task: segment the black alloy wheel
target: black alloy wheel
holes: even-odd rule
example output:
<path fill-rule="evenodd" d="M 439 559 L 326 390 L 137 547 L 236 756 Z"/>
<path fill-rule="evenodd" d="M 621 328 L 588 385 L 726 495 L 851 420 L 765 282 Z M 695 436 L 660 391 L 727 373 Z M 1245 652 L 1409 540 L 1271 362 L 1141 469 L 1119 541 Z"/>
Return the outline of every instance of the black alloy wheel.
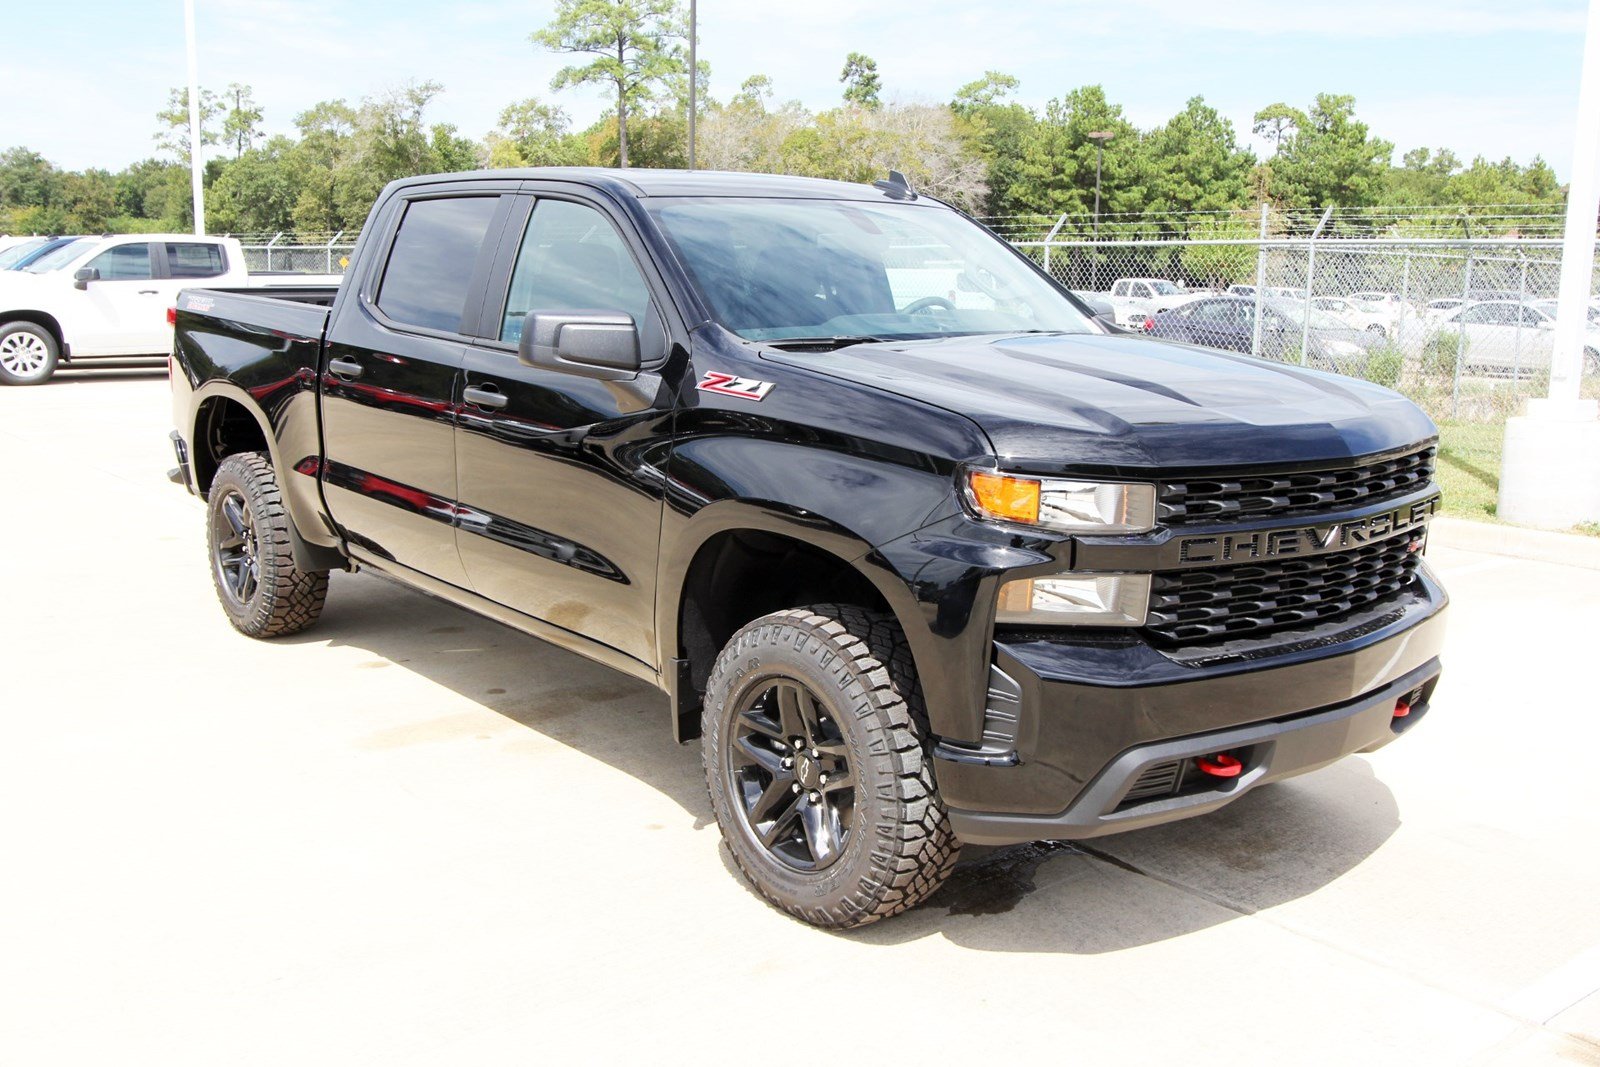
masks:
<path fill-rule="evenodd" d="M 251 508 L 241 492 L 229 486 L 217 505 L 224 522 L 212 525 L 212 554 L 218 588 L 235 612 L 242 613 L 247 609 L 260 586 L 260 542 Z"/>
<path fill-rule="evenodd" d="M 737 717 L 730 771 L 746 825 L 759 843 L 781 862 L 798 871 L 817 872 L 836 862 L 849 841 L 855 810 L 855 780 L 850 767 L 846 742 L 837 724 L 803 682 L 778 675 L 751 694 Z"/>

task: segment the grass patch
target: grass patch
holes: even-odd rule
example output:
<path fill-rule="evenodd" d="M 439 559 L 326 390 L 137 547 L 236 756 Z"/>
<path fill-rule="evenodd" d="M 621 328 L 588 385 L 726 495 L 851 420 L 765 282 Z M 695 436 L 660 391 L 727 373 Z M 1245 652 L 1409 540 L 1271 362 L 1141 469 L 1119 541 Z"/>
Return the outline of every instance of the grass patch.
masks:
<path fill-rule="evenodd" d="M 1444 513 L 1482 521 L 1496 521 L 1497 502 L 1505 428 L 1503 422 L 1465 423 L 1441 421 L 1439 425 L 1440 439 L 1438 454 L 1437 478 L 1443 494 L 1442 509 Z"/>
<path fill-rule="evenodd" d="M 1505 428 L 1504 422 L 1474 423 L 1439 421 L 1440 438 L 1436 476 L 1443 496 L 1441 509 L 1442 513 L 1480 521 L 1497 522 L 1497 502 Z M 1586 522 L 1575 526 L 1571 532 L 1600 537 L 1600 523 Z"/>

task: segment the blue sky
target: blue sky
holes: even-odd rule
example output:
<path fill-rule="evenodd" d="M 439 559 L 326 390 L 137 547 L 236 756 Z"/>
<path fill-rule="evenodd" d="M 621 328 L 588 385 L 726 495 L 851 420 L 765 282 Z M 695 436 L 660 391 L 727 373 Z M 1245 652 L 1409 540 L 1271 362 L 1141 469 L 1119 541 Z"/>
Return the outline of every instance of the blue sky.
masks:
<path fill-rule="evenodd" d="M 1464 157 L 1545 157 L 1565 178 L 1571 157 L 1584 6 L 1575 0 L 1398 0 L 1347 0 L 1338 4 L 1284 0 L 1034 0 L 1029 3 L 944 0 L 892 5 L 843 0 L 770 3 L 759 0 L 699 0 L 702 56 L 712 64 L 712 95 L 726 99 L 749 74 L 769 74 L 779 97 L 822 109 L 838 102 L 838 73 L 847 52 L 860 49 L 877 59 L 887 96 L 945 101 L 957 86 L 995 68 L 1020 77 L 1022 102 L 1037 105 L 1077 85 L 1099 82 L 1141 127 L 1159 123 L 1199 93 L 1231 119 L 1245 137 L 1254 110 L 1277 99 L 1304 107 L 1318 91 L 1354 94 L 1360 116 L 1401 151 L 1419 145 L 1451 147 Z M 528 44 L 528 34 L 549 20 L 553 0 L 439 2 L 432 0 L 198 0 L 201 82 L 218 90 L 233 80 L 253 85 L 272 131 L 289 130 L 295 114 L 321 99 L 362 97 L 411 80 L 436 80 L 446 87 L 430 115 L 476 137 L 488 132 L 503 104 L 530 95 L 555 99 L 582 126 L 599 114 L 606 101 L 588 87 L 551 95 L 548 81 L 564 61 Z M 0 148 L 25 143 L 64 167 L 117 167 L 153 153 L 154 114 L 184 77 L 182 0 L 83 0 L 54 4 L 5 0 L 7 105 L 0 117 Z M 24 103 L 15 86 L 36 90 Z"/>

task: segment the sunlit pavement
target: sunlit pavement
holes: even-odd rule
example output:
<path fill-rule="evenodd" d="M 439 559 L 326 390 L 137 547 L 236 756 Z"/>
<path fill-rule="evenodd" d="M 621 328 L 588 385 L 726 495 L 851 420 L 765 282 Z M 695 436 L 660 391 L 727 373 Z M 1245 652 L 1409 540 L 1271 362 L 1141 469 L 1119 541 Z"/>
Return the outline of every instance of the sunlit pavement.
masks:
<path fill-rule="evenodd" d="M 1600 1063 L 1600 816 L 1594 767 L 1600 752 L 1600 572 L 1434 547 L 1429 557 L 1454 596 L 1445 676 L 1427 721 L 1392 747 L 1256 793 L 1211 817 L 1072 847 L 1031 846 L 970 856 L 940 898 L 916 912 L 848 936 L 815 932 L 762 905 L 733 875 L 710 819 L 695 749 L 670 744 L 663 696 L 630 679 L 369 575 L 336 575 L 323 624 L 299 638 L 264 644 L 235 635 L 215 603 L 202 549 L 202 507 L 166 481 L 170 415 L 164 379 L 86 376 L 0 393 L 4 551 L 0 553 L 0 1061 L 9 1064 L 529 1063 L 545 1057 L 879 1063 L 979 1055 L 996 1064 L 1038 1050 L 1055 1062 Z"/>

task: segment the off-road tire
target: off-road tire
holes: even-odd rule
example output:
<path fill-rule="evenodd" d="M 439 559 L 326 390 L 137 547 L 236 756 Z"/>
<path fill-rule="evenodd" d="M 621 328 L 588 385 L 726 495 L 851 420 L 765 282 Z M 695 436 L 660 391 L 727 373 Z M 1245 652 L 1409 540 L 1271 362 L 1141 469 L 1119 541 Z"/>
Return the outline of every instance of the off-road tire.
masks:
<path fill-rule="evenodd" d="M 260 453 L 240 453 L 227 457 L 219 467 L 207 494 L 207 543 L 211 573 L 218 598 L 231 624 L 244 635 L 260 638 L 287 636 L 306 629 L 319 619 L 328 591 L 328 571 L 305 572 L 296 567 L 291 545 L 290 523 L 270 460 Z M 229 501 L 248 509 L 249 537 L 253 539 L 256 579 L 241 597 L 232 589 L 218 546 L 236 533 L 225 511 Z"/>
<path fill-rule="evenodd" d="M 59 361 L 59 345 L 47 329 L 27 321 L 14 321 L 0 324 L 0 384 L 15 386 L 39 385 L 49 380 L 56 371 Z"/>
<path fill-rule="evenodd" d="M 824 604 L 778 612 L 755 620 L 734 634 L 718 658 L 709 677 L 702 720 L 702 761 L 712 808 L 733 860 L 760 896 L 788 914 L 821 928 L 849 930 L 914 908 L 939 888 L 954 867 L 961 849 L 935 787 L 928 729 L 921 690 L 907 642 L 893 618 L 850 606 Z M 830 729 L 838 731 L 855 785 L 851 827 L 836 858 L 819 871 L 796 870 L 758 840 L 737 785 L 734 751 L 742 712 L 776 677 L 795 680 L 808 688 Z"/>

